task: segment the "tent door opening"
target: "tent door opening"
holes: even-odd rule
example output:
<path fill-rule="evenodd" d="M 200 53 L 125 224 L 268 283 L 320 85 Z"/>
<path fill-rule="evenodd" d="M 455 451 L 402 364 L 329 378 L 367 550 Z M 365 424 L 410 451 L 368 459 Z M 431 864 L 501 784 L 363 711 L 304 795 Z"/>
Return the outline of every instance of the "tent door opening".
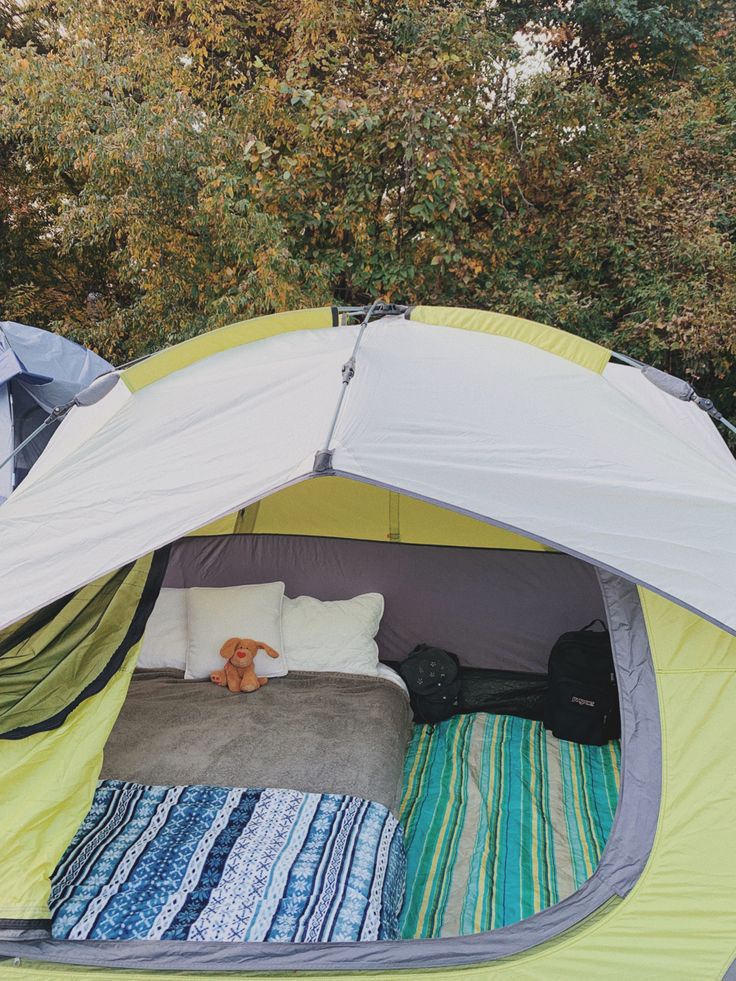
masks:
<path fill-rule="evenodd" d="M 457 652 L 466 675 L 488 699 L 437 726 L 411 726 L 405 697 L 395 681 L 371 678 L 371 686 L 393 691 L 374 704 L 351 672 L 292 671 L 245 699 L 227 694 L 228 716 L 211 711 L 220 692 L 203 679 L 185 680 L 186 651 L 179 667 L 152 664 L 155 609 L 145 633 L 140 663 L 107 744 L 101 775 L 105 797 L 96 798 L 82 833 L 59 865 L 51 904 L 60 929 L 51 943 L 64 957 L 68 940 L 105 941 L 106 950 L 126 942 L 96 932 L 116 917 L 79 916 L 83 904 L 69 875 L 89 838 L 105 839 L 95 813 L 159 813 L 171 789 L 210 787 L 227 796 L 234 787 L 249 788 L 258 798 L 238 799 L 239 814 L 273 805 L 272 817 L 286 813 L 287 801 L 262 801 L 263 788 L 289 786 L 295 794 L 356 795 L 382 805 L 401 831 L 404 855 L 386 867 L 385 895 L 395 894 L 389 932 L 375 938 L 396 946 L 397 963 L 417 964 L 411 939 L 453 939 L 447 955 L 460 964 L 467 941 L 481 933 L 498 956 L 535 944 L 631 887 L 648 853 L 657 809 L 618 806 L 628 798 L 619 789 L 642 779 L 657 781 L 657 718 L 641 714 L 641 695 L 655 689 L 636 588 L 579 560 L 473 519 L 383 489 L 335 477 L 296 485 L 172 544 L 159 598 L 181 602 L 178 628 L 190 629 L 185 602 L 190 590 L 224 590 L 283 582 L 286 599 L 308 596 L 318 603 L 345 602 L 379 592 L 385 601 L 377 638 L 382 665 L 399 663 L 417 643 L 428 642 Z M 544 732 L 534 700 L 493 712 L 499 679 L 532 687 L 543 679 L 550 650 L 559 635 L 599 617 L 609 623 L 620 677 L 625 753 L 615 744 L 590 748 L 562 742 Z M 288 776 L 267 774 L 274 754 L 251 752 L 261 770 L 244 760 L 218 771 L 231 743 L 258 745 L 238 728 L 243 719 L 293 687 L 289 711 L 299 713 L 300 732 Z M 221 809 L 207 795 L 187 804 L 186 820 L 172 803 L 169 812 L 181 825 L 208 814 L 217 822 Z M 191 924 L 182 913 L 161 930 L 156 942 L 185 939 Z M 354 725 L 341 732 L 340 698 L 345 700 L 373 755 L 361 752 Z M 307 939 L 292 935 L 293 965 L 308 968 L 311 955 Z M 246 956 L 250 938 L 229 935 L 234 956 Z M 270 714 L 269 724 L 285 738 L 287 715 Z M 340 949 L 341 964 L 349 963 L 355 940 Z M 392 778 L 372 785 L 371 768 Z M 177 646 L 163 644 L 157 651 L 169 659 Z M 356 771 L 369 780 L 368 789 L 355 784 Z M 284 928 L 274 913 L 269 930 Z M 270 732 L 262 715 L 260 740 Z"/>

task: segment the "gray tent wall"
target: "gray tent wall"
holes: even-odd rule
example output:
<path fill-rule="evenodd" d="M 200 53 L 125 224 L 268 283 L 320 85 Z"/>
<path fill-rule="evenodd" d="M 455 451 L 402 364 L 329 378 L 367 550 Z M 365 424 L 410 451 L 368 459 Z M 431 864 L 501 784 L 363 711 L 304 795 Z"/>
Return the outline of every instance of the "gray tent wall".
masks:
<path fill-rule="evenodd" d="M 455 651 L 465 666 L 545 673 L 552 644 L 564 631 L 581 628 L 594 619 L 606 617 L 594 567 L 575 558 L 555 552 L 439 546 L 293 535 L 239 534 L 229 536 L 191 537 L 174 543 L 163 587 L 226 586 L 284 580 L 286 596 L 312 595 L 324 600 L 344 599 L 366 592 L 381 592 L 385 598 L 385 611 L 377 639 L 382 661 L 401 661 L 417 644 L 425 642 Z"/>
<path fill-rule="evenodd" d="M 39 427 L 54 407 L 65 405 L 98 376 L 111 370 L 111 366 L 95 353 L 63 337 L 41 329 L 13 322 L 0 322 L 0 461 Z M 0 473 L 0 502 L 17 486 L 46 446 L 58 423 L 52 423 L 34 438 Z"/>

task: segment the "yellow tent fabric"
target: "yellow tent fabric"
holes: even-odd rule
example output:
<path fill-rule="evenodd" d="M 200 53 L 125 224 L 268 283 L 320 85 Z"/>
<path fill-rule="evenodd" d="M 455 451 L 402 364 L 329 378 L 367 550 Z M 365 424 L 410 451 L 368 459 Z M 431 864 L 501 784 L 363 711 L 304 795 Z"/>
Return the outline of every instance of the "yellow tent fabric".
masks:
<path fill-rule="evenodd" d="M 411 309 L 411 319 L 424 323 L 476 331 L 508 337 L 537 347 L 585 367 L 600 374 L 609 362 L 611 352 L 600 345 L 557 328 L 520 318 L 492 312 L 471 309 L 427 306 L 417 306 Z"/>
<path fill-rule="evenodd" d="M 123 381 L 133 393 L 171 373 L 212 355 L 231 348 L 289 331 L 333 327 L 332 307 L 326 307 L 278 313 L 235 323 L 201 335 L 166 349 L 126 369 L 122 374 Z"/>
<path fill-rule="evenodd" d="M 102 763 L 103 748 L 124 700 L 140 644 L 131 648 L 121 669 L 101 692 L 82 702 L 59 728 L 14 741 L 0 741 L 0 825 L 3 829 L 3 854 L 0 863 L 0 919 L 49 919 L 48 900 L 53 869 L 90 807 Z"/>
<path fill-rule="evenodd" d="M 45 622 L 44 614 L 26 619 L 20 631 L 13 627 L 0 632 L 0 694 L 0 732 L 5 742 L 8 734 L 13 733 L 16 739 L 22 731 L 29 735 L 43 725 L 59 724 L 68 708 L 85 689 L 99 681 L 110 658 L 125 642 L 133 614 L 137 608 L 151 564 L 151 555 L 85 586 L 61 604 L 57 613 Z"/>
<path fill-rule="evenodd" d="M 10 675 L 10 689 L 18 694 L 7 710 L 10 721 L 7 731 L 30 729 L 71 708 L 61 725 L 19 738 L 0 738 L 0 828 L 2 832 L 2 854 L 0 858 L 0 920 L 49 919 L 48 900 L 51 873 L 90 806 L 102 763 L 103 747 L 121 707 L 141 642 L 125 650 L 131 625 L 149 578 L 154 557 L 153 552 L 124 570 L 86 586 L 71 597 L 51 619 L 25 636 L 31 616 L 21 630 L 21 642 L 5 652 L 8 664 L 0 676 Z M 75 709 L 70 699 L 78 695 L 104 671 L 106 661 L 119 649 L 123 664 L 100 691 L 81 700 Z M 39 683 L 34 669 L 36 660 L 49 667 Z"/>
<path fill-rule="evenodd" d="M 304 481 L 281 490 L 246 509 L 212 523 L 192 533 L 193 536 L 222 535 L 237 533 L 300 535 L 479 548 L 533 551 L 549 551 L 547 547 L 528 538 L 432 504 L 370 484 L 336 476 Z"/>

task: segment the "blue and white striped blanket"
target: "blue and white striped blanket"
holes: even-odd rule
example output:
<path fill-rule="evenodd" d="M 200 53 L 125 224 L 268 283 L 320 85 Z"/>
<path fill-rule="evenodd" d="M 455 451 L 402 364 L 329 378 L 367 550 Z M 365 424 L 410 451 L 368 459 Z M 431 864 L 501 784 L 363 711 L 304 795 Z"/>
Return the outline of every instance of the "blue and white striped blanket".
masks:
<path fill-rule="evenodd" d="M 165 939 L 221 941 L 349 941 L 399 938 L 398 920 L 405 887 L 405 856 L 400 826 L 384 805 L 350 796 L 324 795 L 269 789 L 231 789 L 206 786 L 148 786 L 109 779 L 98 786 L 91 809 L 53 873 L 50 905 L 54 939 Z"/>

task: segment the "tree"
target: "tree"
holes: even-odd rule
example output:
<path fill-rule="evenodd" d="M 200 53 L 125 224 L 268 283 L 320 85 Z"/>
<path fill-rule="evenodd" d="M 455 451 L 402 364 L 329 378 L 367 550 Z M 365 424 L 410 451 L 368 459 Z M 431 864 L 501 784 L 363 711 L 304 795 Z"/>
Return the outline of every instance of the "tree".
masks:
<path fill-rule="evenodd" d="M 0 304 L 5 312 L 70 333 L 118 361 L 238 318 L 281 308 L 382 296 L 398 300 L 485 306 L 550 322 L 687 373 L 727 405 L 734 403 L 734 22 L 729 8 L 687 0 L 560 3 L 387 0 L 372 4 L 318 0 L 270 4 L 256 0 L 146 0 L 77 1 L 71 5 L 17 6 L 0 53 L 0 140 L 8 165 L 0 182 L 0 232 L 8 245 L 0 276 Z"/>

